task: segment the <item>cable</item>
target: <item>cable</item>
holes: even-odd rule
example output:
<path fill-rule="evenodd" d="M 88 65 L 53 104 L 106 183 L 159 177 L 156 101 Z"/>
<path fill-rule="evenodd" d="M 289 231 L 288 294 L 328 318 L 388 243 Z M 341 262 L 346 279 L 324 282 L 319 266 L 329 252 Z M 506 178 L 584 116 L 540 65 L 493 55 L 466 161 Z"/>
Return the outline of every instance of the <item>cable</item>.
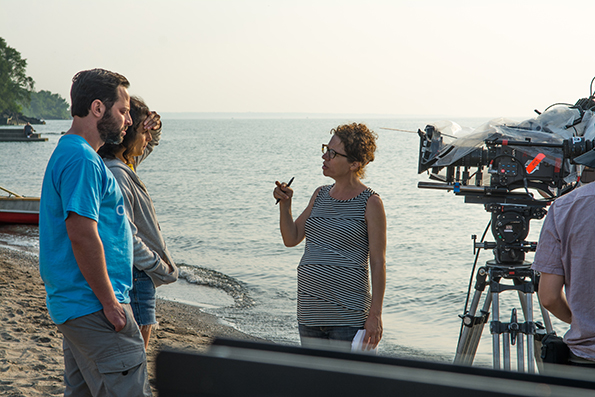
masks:
<path fill-rule="evenodd" d="M 555 106 L 561 105 L 568 106 L 573 106 L 572 104 L 566 103 L 556 103 L 547 107 L 542 113 L 547 111 L 551 108 Z M 590 83 L 589 96 L 591 99 L 594 95 L 593 90 L 593 85 L 595 81 L 595 76 L 591 81 Z"/>
<path fill-rule="evenodd" d="M 468 286 L 468 290 L 464 308 L 463 316 L 467 314 L 468 310 L 468 307 L 471 291 L 473 280 L 473 278 L 477 264 L 480 252 L 481 252 L 481 246 L 477 252 L 475 258 Z M 491 219 L 490 219 L 482 236 L 480 243 L 484 241 L 486 235 L 491 225 Z M 462 321 L 459 336 L 459 341 L 461 337 L 464 325 Z"/>
<path fill-rule="evenodd" d="M 544 111 L 545 112 L 546 112 L 551 108 L 555 106 L 561 105 L 565 106 L 569 106 L 569 107 L 573 105 L 569 103 L 555 103 L 547 107 Z"/>

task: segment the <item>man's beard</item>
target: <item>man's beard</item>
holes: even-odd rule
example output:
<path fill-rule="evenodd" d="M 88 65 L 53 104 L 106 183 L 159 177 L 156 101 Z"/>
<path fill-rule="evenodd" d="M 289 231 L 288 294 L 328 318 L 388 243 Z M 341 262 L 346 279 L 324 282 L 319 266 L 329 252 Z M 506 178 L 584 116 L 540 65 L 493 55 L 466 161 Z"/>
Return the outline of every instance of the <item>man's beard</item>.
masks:
<path fill-rule="evenodd" d="M 106 111 L 103 117 L 98 121 L 97 126 L 98 131 L 102 140 L 107 144 L 119 144 L 123 141 L 122 128 L 118 123 L 116 119 L 111 115 L 111 111 Z"/>

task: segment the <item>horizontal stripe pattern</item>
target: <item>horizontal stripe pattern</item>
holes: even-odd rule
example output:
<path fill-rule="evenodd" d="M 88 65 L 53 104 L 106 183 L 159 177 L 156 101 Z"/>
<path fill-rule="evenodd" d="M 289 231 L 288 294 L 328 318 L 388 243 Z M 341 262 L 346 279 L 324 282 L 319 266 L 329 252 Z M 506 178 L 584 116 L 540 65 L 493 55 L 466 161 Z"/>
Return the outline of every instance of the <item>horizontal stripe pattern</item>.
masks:
<path fill-rule="evenodd" d="M 358 196 L 349 200 L 336 200 L 330 196 L 331 186 L 323 186 L 315 200 L 311 213 L 305 224 L 306 244 L 304 254 L 298 267 L 298 323 L 308 326 L 363 326 L 367 317 L 371 301 L 368 269 L 369 251 L 367 225 L 365 219 L 366 208 L 369 197 L 376 193 L 368 188 Z"/>

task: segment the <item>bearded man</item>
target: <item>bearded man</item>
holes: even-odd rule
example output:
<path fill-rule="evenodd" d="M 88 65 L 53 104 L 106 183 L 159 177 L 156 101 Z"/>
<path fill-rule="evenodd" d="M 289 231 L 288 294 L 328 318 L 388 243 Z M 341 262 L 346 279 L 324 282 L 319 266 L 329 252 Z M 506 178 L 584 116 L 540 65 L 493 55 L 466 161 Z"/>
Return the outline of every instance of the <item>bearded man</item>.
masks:
<path fill-rule="evenodd" d="M 147 377 L 146 358 L 143 340 L 129 305 L 129 291 L 132 285 L 132 235 L 123 205 L 123 197 L 117 182 L 96 152 L 105 143 L 120 143 L 132 122 L 129 112 L 128 80 L 124 76 L 102 69 L 94 69 L 77 73 L 74 77 L 71 89 L 71 112 L 73 119 L 71 128 L 60 140 L 47 165 L 42 186 L 39 229 L 40 233 L 40 271 L 47 292 L 46 303 L 51 317 L 63 334 L 65 396 L 142 396 L 151 395 Z"/>

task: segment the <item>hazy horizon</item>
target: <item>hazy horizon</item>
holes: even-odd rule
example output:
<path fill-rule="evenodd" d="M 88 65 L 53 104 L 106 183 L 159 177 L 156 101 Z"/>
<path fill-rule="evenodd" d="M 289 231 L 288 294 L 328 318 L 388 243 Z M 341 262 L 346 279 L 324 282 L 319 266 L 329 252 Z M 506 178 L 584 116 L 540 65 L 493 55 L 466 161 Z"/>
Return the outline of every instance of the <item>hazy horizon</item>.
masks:
<path fill-rule="evenodd" d="M 181 0 L 105 0 L 100 3 L 65 0 L 41 2 L 34 0 L 0 0 L 0 12 L 4 17 L 0 26 L 0 35 L 28 61 L 27 74 L 36 81 L 36 90 L 49 90 L 68 99 L 72 76 L 80 70 L 101 67 L 124 74 L 131 82 L 130 92 L 145 99 L 150 107 L 160 112 L 346 114 L 412 115 L 455 115 L 449 117 L 528 118 L 536 116 L 532 109 L 542 110 L 555 102 L 573 102 L 590 94 L 590 83 L 595 74 L 595 55 L 589 44 L 595 2 L 590 1 L 560 2 L 552 0 L 481 2 L 469 0 L 383 0 L 357 1 L 305 0 L 301 1 Z"/>
<path fill-rule="evenodd" d="M 468 119 L 484 119 L 487 121 L 498 117 L 458 115 L 422 114 L 407 115 L 399 114 L 352 113 L 319 113 L 297 112 L 161 112 L 160 115 L 165 119 L 191 119 L 196 118 L 200 119 L 209 118 L 266 119 L 301 119 L 305 118 L 322 119 L 347 118 L 354 122 L 364 118 L 373 119 L 405 119 L 409 120 L 416 119 L 422 119 L 441 120 L 446 119 L 454 121 Z M 520 121 L 537 116 L 537 113 L 532 116 L 526 117 L 520 116 L 507 118 Z"/>

